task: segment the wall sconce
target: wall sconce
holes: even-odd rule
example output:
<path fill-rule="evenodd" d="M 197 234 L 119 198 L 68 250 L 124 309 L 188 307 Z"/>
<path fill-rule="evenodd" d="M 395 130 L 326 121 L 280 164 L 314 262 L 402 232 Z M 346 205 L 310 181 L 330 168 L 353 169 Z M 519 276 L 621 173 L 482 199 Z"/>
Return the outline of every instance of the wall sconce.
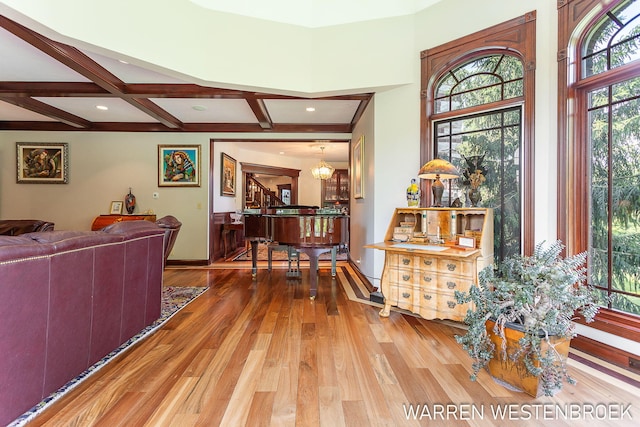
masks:
<path fill-rule="evenodd" d="M 322 153 L 322 157 L 320 162 L 316 166 L 311 169 L 311 172 L 314 178 L 324 180 L 331 178 L 334 172 L 335 168 L 325 162 L 323 158 L 324 147 L 320 147 Z"/>
<path fill-rule="evenodd" d="M 422 166 L 418 173 L 418 177 L 422 179 L 435 179 L 432 184 L 433 202 L 433 207 L 441 207 L 442 205 L 441 199 L 444 190 L 444 186 L 440 179 L 451 179 L 458 178 L 460 174 L 456 167 L 444 159 L 435 158 Z"/>

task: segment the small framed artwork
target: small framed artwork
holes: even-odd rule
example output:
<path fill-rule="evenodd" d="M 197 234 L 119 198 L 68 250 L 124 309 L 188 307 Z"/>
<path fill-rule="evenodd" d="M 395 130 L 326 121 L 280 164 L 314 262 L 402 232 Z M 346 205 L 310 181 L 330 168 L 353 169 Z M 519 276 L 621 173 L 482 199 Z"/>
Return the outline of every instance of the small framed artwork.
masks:
<path fill-rule="evenodd" d="M 231 157 L 225 153 L 221 153 L 221 196 L 235 196 L 236 192 L 236 168 L 237 164 L 236 160 Z"/>
<path fill-rule="evenodd" d="M 352 172 L 353 170 L 352 178 L 353 182 L 352 183 L 354 198 L 359 199 L 364 199 L 364 173 L 363 169 L 364 155 L 364 135 L 362 135 L 353 146 L 352 151 Z"/>
<path fill-rule="evenodd" d="M 69 170 L 68 161 L 68 143 L 34 143 L 16 142 L 17 152 L 17 183 L 35 183 L 58 184 L 64 184 L 68 183 L 68 174 Z"/>
<path fill-rule="evenodd" d="M 471 249 L 475 248 L 475 238 L 471 237 L 465 237 L 459 236 L 458 239 L 458 246 Z"/>
<path fill-rule="evenodd" d="M 200 187 L 201 145 L 158 145 L 158 187 Z"/>
<path fill-rule="evenodd" d="M 123 206 L 123 202 L 121 201 L 112 201 L 110 207 L 110 214 L 113 215 L 121 215 L 122 213 Z"/>

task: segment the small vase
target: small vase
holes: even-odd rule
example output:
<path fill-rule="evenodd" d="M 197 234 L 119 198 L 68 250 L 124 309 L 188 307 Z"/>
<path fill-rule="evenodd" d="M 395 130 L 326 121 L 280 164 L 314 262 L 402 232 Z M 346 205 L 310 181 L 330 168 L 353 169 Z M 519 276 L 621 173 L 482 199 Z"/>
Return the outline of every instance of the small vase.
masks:
<path fill-rule="evenodd" d="M 469 190 L 468 194 L 468 198 L 470 202 L 472 207 L 477 207 L 482 198 L 481 195 L 480 190 L 476 188 L 473 188 Z"/>
<path fill-rule="evenodd" d="M 416 179 L 412 179 L 409 187 L 407 188 L 406 193 L 407 203 L 409 207 L 415 207 L 419 206 L 420 200 L 420 189 L 416 183 Z"/>
<path fill-rule="evenodd" d="M 133 214 L 135 208 L 136 200 L 135 196 L 131 193 L 131 188 L 129 188 L 129 193 L 126 195 L 125 200 L 125 206 L 128 213 L 129 214 Z"/>

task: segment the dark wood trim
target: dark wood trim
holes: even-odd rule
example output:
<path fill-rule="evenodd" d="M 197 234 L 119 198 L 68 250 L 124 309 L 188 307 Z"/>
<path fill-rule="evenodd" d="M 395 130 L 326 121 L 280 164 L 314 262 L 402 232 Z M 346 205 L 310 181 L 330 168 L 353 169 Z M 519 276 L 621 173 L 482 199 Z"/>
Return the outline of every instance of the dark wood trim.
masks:
<path fill-rule="evenodd" d="M 598 341 L 589 338 L 584 336 L 578 335 L 571 340 L 571 347 L 606 361 L 612 364 L 634 372 L 640 374 L 639 357 L 633 354 Z"/>
<path fill-rule="evenodd" d="M 522 246 L 525 254 L 531 253 L 535 245 L 534 238 L 534 205 L 535 183 L 534 177 L 535 131 L 535 111 L 536 27 L 536 11 L 532 11 L 516 18 L 444 44 L 421 52 L 421 118 L 420 129 L 421 145 L 420 160 L 422 165 L 434 157 L 432 135 L 432 122 L 435 114 L 432 109 L 434 85 L 443 73 L 474 58 L 482 55 L 500 52 L 518 56 L 523 61 L 524 71 L 523 141 L 522 147 L 523 161 L 523 237 Z M 428 180 L 421 180 L 422 206 L 430 206 L 430 192 Z M 464 110 L 465 114 L 470 110 Z"/>
<path fill-rule="evenodd" d="M 266 99 L 311 99 L 298 97 L 200 86 L 195 84 L 155 84 L 139 83 L 127 84 L 75 47 L 50 39 L 0 14 L 0 27 L 86 78 L 92 82 L 0 82 L 0 99 L 50 118 L 56 121 L 26 121 L 18 122 L 0 121 L 0 130 L 71 131 L 150 132 L 261 132 L 300 133 L 309 132 L 332 133 L 350 133 L 373 95 L 372 93 L 311 98 L 325 100 L 358 100 L 360 104 L 349 123 L 323 124 L 273 123 L 265 104 Z M 155 103 L 149 98 L 209 98 L 244 99 L 253 112 L 257 122 L 237 123 L 193 123 L 185 124 Z M 156 123 L 120 123 L 90 122 L 37 101 L 33 97 L 106 97 L 119 98 L 151 117 Z"/>
<path fill-rule="evenodd" d="M 588 174 L 588 165 L 590 157 L 587 152 L 586 144 L 588 140 L 581 118 L 587 116 L 581 95 L 591 88 L 599 85 L 603 76 L 594 76 L 580 80 L 581 70 L 578 48 L 584 35 L 574 34 L 578 27 L 588 28 L 583 21 L 588 17 L 593 23 L 610 9 L 617 6 L 622 0 L 563 0 L 558 2 L 558 102 L 557 106 L 558 168 L 558 200 L 557 215 L 558 219 L 557 232 L 558 236 L 565 244 L 567 253 L 572 254 L 587 251 L 589 242 L 589 219 L 588 182 L 584 179 Z M 640 341 L 640 317 L 605 309 L 601 309 L 593 322 L 585 325 L 592 328 L 636 341 Z M 599 342 L 591 342 L 582 336 L 575 343 L 586 347 L 585 351 L 622 366 L 628 367 L 630 362 L 627 353 Z M 637 74 L 640 67 L 636 64 L 629 64 L 614 71 L 616 79 L 625 79 Z"/>
<path fill-rule="evenodd" d="M 298 183 L 299 175 L 301 171 L 297 169 L 284 168 L 273 166 L 254 164 L 250 163 L 240 162 L 242 173 L 242 195 L 246 194 L 246 186 L 245 186 L 247 174 L 262 174 L 280 176 L 287 176 L 291 178 L 291 204 L 295 206 L 298 202 L 298 192 L 299 185 Z"/>
<path fill-rule="evenodd" d="M 10 97 L 0 96 L 0 100 L 8 103 L 37 113 L 59 121 L 66 125 L 79 130 L 86 130 L 91 127 L 91 122 L 45 103 L 29 97 Z"/>
<path fill-rule="evenodd" d="M 205 266 L 211 264 L 206 260 L 168 260 L 167 263 L 168 266 Z"/>
<path fill-rule="evenodd" d="M 74 126 L 58 122 L 36 121 L 0 121 L 0 130 L 27 131 L 73 131 L 110 132 L 178 132 L 182 133 L 199 132 L 215 133 L 220 132 L 233 133 L 237 132 L 250 133 L 260 133 L 265 131 L 259 124 L 237 123 L 183 123 L 180 128 L 169 128 L 160 123 L 138 122 L 90 122 L 90 127 L 79 129 Z M 278 133 L 351 133 L 350 124 L 274 124 L 270 131 Z"/>
<path fill-rule="evenodd" d="M 215 198 L 214 191 L 215 166 L 215 140 L 210 140 L 209 147 L 209 162 L 208 175 L 209 195 L 210 205 L 208 208 L 208 222 L 209 234 L 208 239 L 209 243 L 208 252 L 208 263 L 211 264 L 216 258 L 216 249 L 217 247 L 219 252 L 219 243 L 216 247 L 215 230 L 215 222 L 216 224 L 214 209 L 214 202 Z"/>

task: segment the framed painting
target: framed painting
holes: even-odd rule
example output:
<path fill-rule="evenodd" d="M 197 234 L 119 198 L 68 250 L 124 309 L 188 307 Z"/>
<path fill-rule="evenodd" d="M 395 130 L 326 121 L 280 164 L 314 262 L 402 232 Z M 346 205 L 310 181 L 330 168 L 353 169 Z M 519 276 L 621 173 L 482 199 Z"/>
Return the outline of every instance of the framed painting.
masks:
<path fill-rule="evenodd" d="M 120 215 L 122 214 L 123 202 L 121 201 L 112 201 L 110 207 L 110 214 L 115 215 Z"/>
<path fill-rule="evenodd" d="M 68 161 L 68 143 L 34 143 L 16 142 L 17 152 L 17 183 L 24 183 L 68 184 L 68 174 L 69 170 Z"/>
<path fill-rule="evenodd" d="M 364 135 L 362 135 L 353 146 L 352 151 L 352 170 L 353 172 L 352 177 L 353 183 L 352 181 L 353 194 L 355 199 L 364 199 L 364 173 L 363 169 L 364 155 Z"/>
<path fill-rule="evenodd" d="M 158 187 L 199 187 L 201 184 L 200 178 L 201 156 L 201 145 L 158 145 Z"/>
<path fill-rule="evenodd" d="M 236 160 L 225 153 L 221 153 L 221 196 L 230 196 L 234 197 L 236 193 L 236 170 L 237 164 Z"/>

